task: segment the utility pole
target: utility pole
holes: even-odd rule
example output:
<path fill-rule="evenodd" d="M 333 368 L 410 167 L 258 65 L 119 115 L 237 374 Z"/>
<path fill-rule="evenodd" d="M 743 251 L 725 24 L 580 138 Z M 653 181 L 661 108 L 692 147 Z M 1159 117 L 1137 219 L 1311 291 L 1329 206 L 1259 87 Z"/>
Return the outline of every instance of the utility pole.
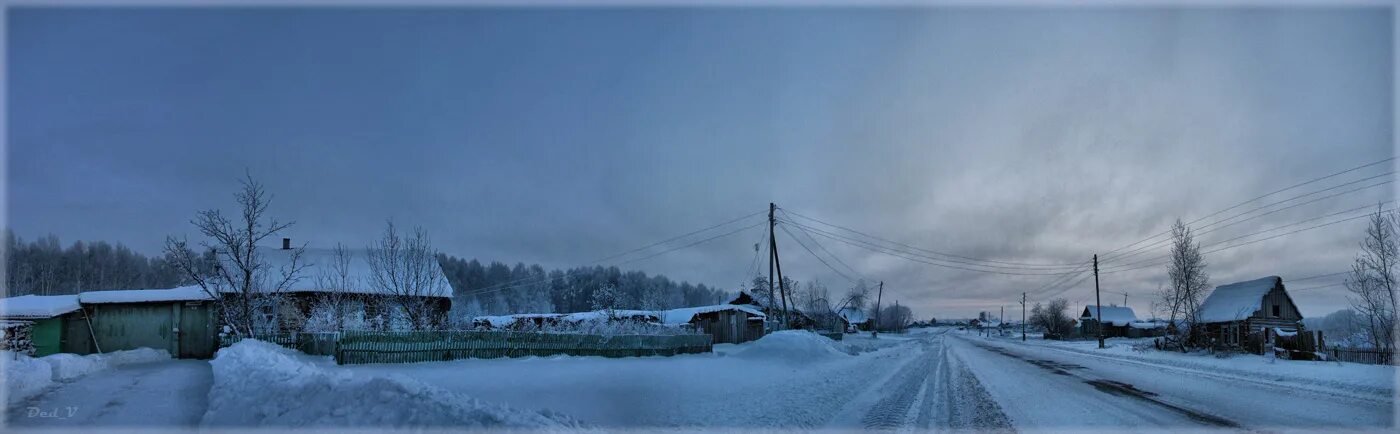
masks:
<path fill-rule="evenodd" d="M 1098 263 L 1097 258 L 1097 253 L 1093 257 L 1093 267 L 1095 279 L 1095 294 L 1096 298 L 1097 322 L 1096 326 L 1097 330 L 1098 346 L 1101 349 L 1105 348 L 1103 332 L 1103 323 L 1100 296 Z"/>
<path fill-rule="evenodd" d="M 1021 326 L 1022 332 L 1022 338 L 1023 342 L 1026 341 L 1026 314 L 1025 310 L 1026 302 L 1026 294 L 1027 293 L 1023 292 L 1023 296 L 1020 303 L 1023 308 L 1023 315 L 1022 328 Z"/>
<path fill-rule="evenodd" d="M 875 325 L 872 331 L 872 337 L 877 337 L 878 333 L 880 314 L 880 304 L 882 299 L 883 285 L 883 281 L 879 281 L 879 289 L 877 295 L 877 303 L 875 315 Z"/>
<path fill-rule="evenodd" d="M 776 268 L 778 289 L 782 302 L 782 324 L 781 329 L 785 329 L 789 326 L 788 309 L 785 287 L 781 270 L 781 266 L 774 231 L 776 221 L 774 216 L 776 209 L 776 205 L 770 202 L 769 220 L 770 224 L 770 246 L 771 254 L 770 259 L 772 266 Z M 770 270 L 770 291 L 773 286 L 772 275 Z M 770 293 L 770 303 L 772 301 Z"/>
<path fill-rule="evenodd" d="M 774 282 L 774 269 L 775 263 L 772 246 L 774 224 L 775 220 L 774 216 L 775 204 L 770 203 L 769 221 L 770 223 L 770 246 L 768 284 L 767 288 L 768 296 L 768 302 L 769 306 L 764 306 L 770 311 L 764 313 L 770 313 L 775 308 L 774 303 L 776 299 L 773 292 Z"/>

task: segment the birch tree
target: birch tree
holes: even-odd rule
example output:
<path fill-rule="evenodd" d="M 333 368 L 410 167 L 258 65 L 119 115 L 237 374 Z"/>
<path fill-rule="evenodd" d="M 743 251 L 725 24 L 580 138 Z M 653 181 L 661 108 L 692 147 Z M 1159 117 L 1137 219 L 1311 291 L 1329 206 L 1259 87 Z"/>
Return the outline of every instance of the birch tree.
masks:
<path fill-rule="evenodd" d="M 1346 287 L 1351 294 L 1348 298 L 1354 310 L 1358 313 L 1367 329 L 1371 343 L 1382 354 L 1383 362 L 1390 363 L 1394 351 L 1397 304 L 1396 293 L 1396 265 L 1400 258 L 1400 242 L 1396 237 L 1400 221 L 1394 211 L 1385 212 L 1378 209 L 1371 217 L 1363 240 L 1360 244 L 1361 252 L 1354 261 L 1351 273 L 1346 281 Z"/>
<path fill-rule="evenodd" d="M 1198 335 L 1198 311 L 1205 294 L 1209 287 L 1209 276 L 1205 270 L 1206 266 L 1199 245 L 1190 229 L 1178 218 L 1172 228 L 1172 241 L 1171 262 L 1168 266 L 1168 274 L 1170 285 L 1161 292 L 1160 297 L 1169 314 L 1170 324 L 1175 324 L 1178 318 L 1183 319 L 1186 325 L 1185 330 L 1179 328 L 1175 331 L 1180 341 L 1190 346 L 1196 343 L 1194 338 Z"/>

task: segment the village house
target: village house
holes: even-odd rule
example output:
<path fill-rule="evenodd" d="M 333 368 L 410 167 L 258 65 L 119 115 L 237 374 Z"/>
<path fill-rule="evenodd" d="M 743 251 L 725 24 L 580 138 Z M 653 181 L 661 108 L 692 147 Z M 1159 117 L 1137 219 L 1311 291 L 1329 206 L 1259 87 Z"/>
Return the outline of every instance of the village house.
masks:
<path fill-rule="evenodd" d="M 347 249 L 348 256 L 342 268 L 335 250 L 326 248 L 303 248 L 297 265 L 301 268 L 298 279 L 292 283 L 280 294 L 283 298 L 282 311 L 279 317 L 282 321 L 281 327 L 286 330 L 301 330 L 319 300 L 331 294 L 343 297 L 348 304 L 347 312 L 363 312 L 365 320 L 377 318 L 382 322 L 388 321 L 386 308 L 393 308 L 393 304 L 384 302 L 386 296 L 404 296 L 421 299 L 435 325 L 442 325 L 446 320 L 446 313 L 450 310 L 452 291 L 445 274 L 434 259 L 432 266 L 436 273 L 439 284 L 420 294 L 395 294 L 391 291 L 373 284 L 374 278 L 369 256 L 370 252 L 364 249 Z M 259 255 L 273 273 L 290 268 L 294 250 L 290 238 L 283 238 L 281 248 L 259 248 Z M 346 272 L 343 280 L 339 275 L 342 269 Z M 348 280 L 348 285 L 340 283 Z"/>
<path fill-rule="evenodd" d="M 1293 301 L 1286 291 L 1281 278 L 1276 275 L 1258 279 L 1217 286 L 1201 305 L 1197 312 L 1197 322 L 1203 326 L 1203 334 L 1218 346 L 1229 347 L 1244 347 L 1252 341 L 1262 342 L 1279 333 L 1295 333 L 1303 329 L 1302 317 Z"/>
<path fill-rule="evenodd" d="M 1103 337 L 1130 337 L 1131 324 L 1138 321 L 1134 311 L 1130 307 L 1113 305 L 1107 306 L 1089 305 L 1084 308 L 1079 319 L 1079 332 L 1086 337 L 1096 337 L 1101 323 L 1103 328 Z M 1102 321 L 1099 316 L 1101 312 Z"/>
<path fill-rule="evenodd" d="M 544 326 L 575 324 L 591 321 L 606 321 L 610 322 L 627 321 L 653 324 L 670 327 L 685 327 L 696 332 L 711 335 L 714 343 L 743 343 L 761 338 L 765 332 L 764 328 L 765 314 L 749 306 L 727 304 L 682 308 L 658 311 L 632 310 L 595 311 L 564 314 L 554 313 L 531 313 L 477 317 L 473 319 L 473 327 L 485 330 L 536 330 Z"/>
<path fill-rule="evenodd" d="M 845 307 L 838 312 L 838 316 L 844 323 L 843 329 L 848 333 L 854 333 L 860 331 L 870 331 L 873 327 L 873 322 L 863 310 L 851 307 Z"/>

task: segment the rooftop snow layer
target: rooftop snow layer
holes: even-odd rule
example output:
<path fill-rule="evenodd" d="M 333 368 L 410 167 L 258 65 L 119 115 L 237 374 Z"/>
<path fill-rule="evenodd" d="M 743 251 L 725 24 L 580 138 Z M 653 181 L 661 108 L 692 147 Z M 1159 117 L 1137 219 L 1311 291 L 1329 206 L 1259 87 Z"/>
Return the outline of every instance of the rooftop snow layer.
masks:
<path fill-rule="evenodd" d="M 1270 276 L 1264 278 L 1218 286 L 1214 290 L 1205 300 L 1198 310 L 1198 320 L 1203 323 L 1229 322 L 1242 320 L 1252 315 L 1262 307 L 1262 297 L 1270 291 L 1281 279 L 1277 276 Z"/>
<path fill-rule="evenodd" d="M 1101 322 L 1105 322 L 1115 326 L 1126 326 L 1138 320 L 1134 312 L 1130 307 L 1122 306 L 1102 306 L 1101 309 L 1104 320 Z M 1089 305 L 1085 307 L 1085 313 L 1080 316 L 1084 318 L 1098 319 L 1100 312 L 1099 306 L 1093 305 Z"/>
<path fill-rule="evenodd" d="M 721 311 L 741 311 L 747 313 L 751 316 L 756 317 L 763 318 L 764 314 L 758 310 L 748 306 L 727 304 L 723 305 L 718 305 L 694 307 L 683 308 L 667 310 L 662 312 L 663 323 L 668 324 L 682 324 L 689 323 L 695 315 Z"/>
<path fill-rule="evenodd" d="M 25 295 L 0 299 L 0 318 L 21 319 L 30 319 L 49 318 L 75 311 L 80 309 L 77 295 L 59 295 L 51 296 Z"/>
<path fill-rule="evenodd" d="M 298 266 L 304 266 L 299 273 L 300 279 L 292 283 L 286 292 L 343 292 L 365 294 L 378 294 L 386 292 L 370 285 L 373 274 L 368 258 L 368 249 L 347 249 L 349 255 L 346 268 L 348 278 L 352 283 L 352 288 L 326 288 L 317 277 L 325 273 L 336 274 L 329 268 L 338 262 L 334 249 L 320 248 L 304 248 L 298 262 Z M 292 255 L 297 249 L 287 249 L 259 247 L 259 254 L 273 276 L 279 276 L 285 270 L 289 269 Z M 433 265 L 440 283 L 425 296 L 436 297 L 451 297 L 451 288 L 439 265 L 434 261 Z"/>
<path fill-rule="evenodd" d="M 213 300 L 213 297 L 198 286 L 186 286 L 170 289 L 117 290 L 83 292 L 78 295 L 78 301 L 85 304 L 120 303 L 163 302 L 178 301 L 198 301 Z"/>
<path fill-rule="evenodd" d="M 848 307 L 842 309 L 838 314 L 850 324 L 862 324 L 869 320 L 869 319 L 865 312 L 859 309 Z"/>

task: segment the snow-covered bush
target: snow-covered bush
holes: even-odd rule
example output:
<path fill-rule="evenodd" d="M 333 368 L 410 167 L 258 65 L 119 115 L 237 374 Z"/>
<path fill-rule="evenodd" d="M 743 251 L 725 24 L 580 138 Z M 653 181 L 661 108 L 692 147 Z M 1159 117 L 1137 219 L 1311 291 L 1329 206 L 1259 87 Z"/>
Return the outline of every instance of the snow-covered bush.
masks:
<path fill-rule="evenodd" d="M 212 363 L 214 382 L 202 424 L 213 427 L 353 427 L 361 429 L 376 427 L 412 428 L 433 427 L 451 427 L 455 429 L 486 428 L 577 428 L 578 423 L 567 417 L 550 413 L 515 410 L 430 386 L 402 377 L 362 376 L 354 372 L 320 367 L 300 357 L 298 353 L 273 344 L 255 340 L 244 340 L 218 352 Z"/>
<path fill-rule="evenodd" d="M 26 355 L 33 355 L 35 350 L 32 341 L 32 327 L 33 323 L 28 321 L 0 321 L 0 351 L 11 351 Z"/>

